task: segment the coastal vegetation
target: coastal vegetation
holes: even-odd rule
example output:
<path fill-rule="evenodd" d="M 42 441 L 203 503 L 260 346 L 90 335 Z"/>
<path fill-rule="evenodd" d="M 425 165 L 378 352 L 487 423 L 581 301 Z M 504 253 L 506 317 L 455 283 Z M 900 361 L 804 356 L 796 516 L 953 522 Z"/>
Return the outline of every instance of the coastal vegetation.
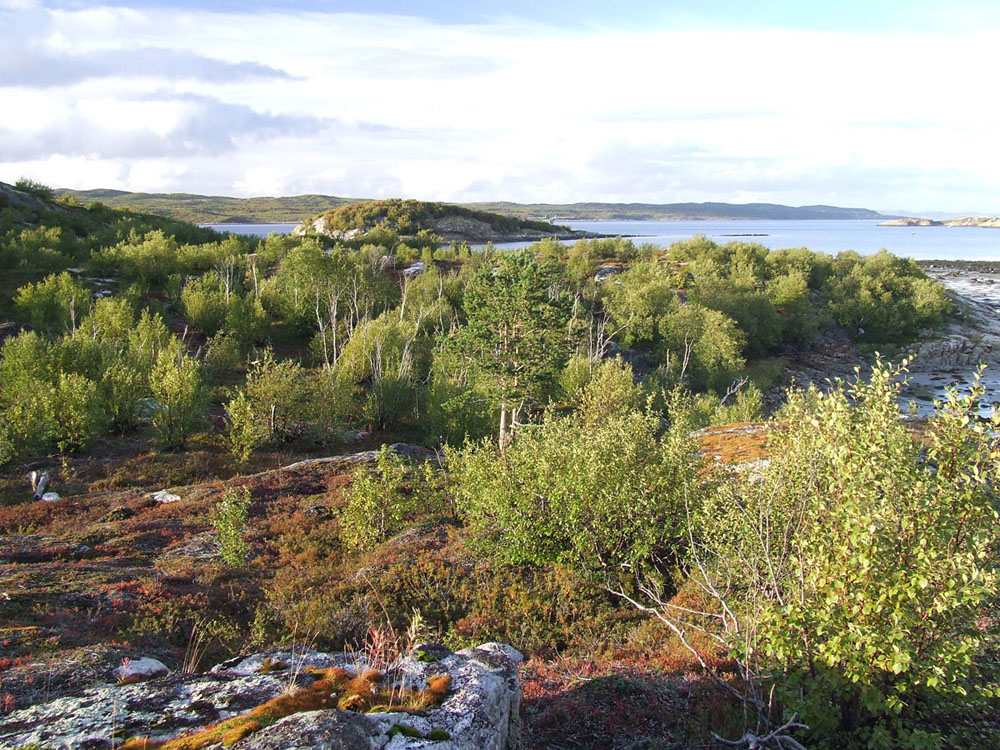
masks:
<path fill-rule="evenodd" d="M 320 234 L 250 238 L 222 235 L 170 220 L 0 186 L 3 343 L 0 349 L 0 569 L 9 586 L 0 603 L 0 713 L 37 701 L 35 677 L 97 651 L 115 660 L 138 649 L 192 668 L 273 644 L 363 648 L 374 636 L 419 631 L 454 648 L 497 639 L 524 651 L 526 743 L 541 748 L 572 735 L 595 747 L 679 747 L 743 735 L 791 737 L 811 748 L 988 747 L 998 739 L 997 544 L 998 421 L 976 417 L 983 390 L 952 394 L 928 421 L 903 424 L 898 390 L 906 365 L 880 362 L 854 380 L 775 398 L 783 363 L 831 336 L 892 350 L 953 316 L 950 299 L 911 261 L 882 253 L 864 257 L 692 238 L 664 248 L 621 239 L 542 240 L 519 252 L 439 245 L 427 228 L 439 205 L 394 201 L 348 206 L 327 217 L 329 225 L 358 232 L 342 239 Z M 62 500 L 34 500 L 23 477 L 44 469 Z M 48 694 L 72 689 L 55 679 Z"/>

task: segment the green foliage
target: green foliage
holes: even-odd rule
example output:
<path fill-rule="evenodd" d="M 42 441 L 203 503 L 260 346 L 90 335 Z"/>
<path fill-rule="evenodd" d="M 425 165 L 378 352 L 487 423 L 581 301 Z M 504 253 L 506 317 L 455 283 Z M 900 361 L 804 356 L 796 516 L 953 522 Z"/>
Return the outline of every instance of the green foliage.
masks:
<path fill-rule="evenodd" d="M 78 251 L 79 244 L 74 234 L 63 227 L 39 226 L 10 231 L 7 242 L 0 240 L 0 267 L 19 267 L 40 271 L 59 271 L 69 265 L 70 260 Z"/>
<path fill-rule="evenodd" d="M 250 550 L 249 544 L 245 538 L 251 497 L 248 488 L 230 488 L 226 489 L 212 511 L 211 522 L 216 531 L 220 547 L 220 556 L 228 567 L 237 568 L 244 565 Z"/>
<path fill-rule="evenodd" d="M 720 312 L 735 321 L 744 334 L 744 353 L 748 356 L 758 356 L 777 347 L 782 335 L 782 321 L 773 303 L 766 293 L 760 280 L 765 265 L 760 254 L 747 252 L 735 252 L 725 265 L 704 258 L 692 264 L 695 280 L 692 292 L 692 300 Z M 741 263 L 738 259 L 741 254 L 750 256 Z"/>
<path fill-rule="evenodd" d="M 217 274 L 211 273 L 190 281 L 184 286 L 181 296 L 181 305 L 184 315 L 191 324 L 210 337 L 218 332 L 225 324 L 227 308 L 227 300 Z"/>
<path fill-rule="evenodd" d="M 772 682 L 778 699 L 807 723 L 815 740 L 831 747 L 918 747 L 934 739 L 922 721 L 927 705 L 973 700 L 996 693 L 995 677 L 979 672 L 983 650 L 996 647 L 996 632 L 981 626 L 983 607 L 993 604 L 1000 576 L 996 544 L 998 448 L 988 426 L 975 420 L 976 404 L 984 392 L 978 386 L 966 397 L 952 392 L 934 415 L 921 441 L 899 420 L 897 370 L 876 365 L 869 383 L 839 384 L 829 395 L 792 398 L 772 439 L 770 467 L 761 476 L 745 478 L 705 507 L 699 535 L 711 558 L 700 555 L 700 569 L 713 571 L 713 583 L 730 587 L 729 605 L 741 626 L 724 634 L 735 654 L 759 674 L 765 693 Z"/>
<path fill-rule="evenodd" d="M 408 414 L 412 412 L 416 402 L 416 385 L 426 374 L 430 365 L 429 340 L 418 335 L 417 322 L 401 318 L 395 312 L 387 312 L 375 319 L 363 323 L 356 328 L 344 348 L 336 369 L 338 383 L 355 394 L 359 415 L 364 419 L 384 427 L 396 425 Z"/>
<path fill-rule="evenodd" d="M 97 384 L 85 377 L 74 373 L 62 372 L 59 376 L 55 391 L 56 446 L 62 453 L 83 449 L 103 430 L 104 414 Z"/>
<path fill-rule="evenodd" d="M 422 393 L 421 418 L 426 438 L 433 444 L 461 444 L 467 439 L 478 439 L 488 436 L 494 429 L 494 398 L 489 378 L 449 346 L 439 346 L 434 353 L 430 378 Z"/>
<path fill-rule="evenodd" d="M 557 290 L 553 273 L 542 268 L 528 252 L 520 251 L 499 256 L 495 267 L 484 263 L 469 281 L 465 289 L 464 306 L 468 322 L 451 335 L 452 346 L 491 379 L 502 409 L 509 409 L 518 403 L 537 404 L 551 390 L 570 353 L 568 332 L 570 299 L 566 293 Z"/>
<path fill-rule="evenodd" d="M 228 426 L 227 441 L 234 456 L 239 463 L 246 463 L 254 449 L 264 443 L 268 436 L 266 424 L 260 419 L 252 401 L 245 391 L 240 391 L 229 402 L 226 406 L 226 414 Z"/>
<path fill-rule="evenodd" d="M 767 293 L 782 321 L 782 339 L 794 342 L 800 346 L 808 346 L 814 342 L 819 324 L 819 319 L 811 300 L 807 278 L 799 270 L 793 270 L 785 274 L 774 277 L 767 282 Z"/>
<path fill-rule="evenodd" d="M 577 400 L 581 419 L 586 423 L 595 423 L 619 414 L 641 411 L 645 403 L 645 395 L 640 387 L 635 384 L 632 367 L 616 359 L 603 361 L 594 366 L 591 380 L 580 390 Z"/>
<path fill-rule="evenodd" d="M 53 189 L 37 181 L 24 177 L 20 177 L 14 184 L 14 188 L 33 195 L 46 201 L 50 201 L 54 200 L 54 193 Z"/>
<path fill-rule="evenodd" d="M 242 285 L 233 277 L 234 269 L 228 268 L 225 279 L 219 271 L 214 270 L 188 282 L 181 291 L 180 300 L 184 315 L 193 326 L 212 337 L 224 329 L 244 348 L 256 342 L 263 334 L 268 318 L 260 301 L 254 295 L 243 292 Z"/>
<path fill-rule="evenodd" d="M 208 395 L 204 385 L 200 366 L 198 362 L 184 353 L 178 341 L 175 346 L 164 348 L 158 355 L 150 377 L 152 395 L 155 400 L 151 416 L 151 422 L 154 434 L 159 444 L 166 449 L 183 448 L 187 439 L 194 431 L 201 421 Z"/>
<path fill-rule="evenodd" d="M 54 274 L 35 284 L 29 284 L 17 290 L 14 300 L 18 313 L 31 323 L 33 328 L 52 334 L 75 330 L 76 325 L 89 312 L 91 293 L 67 272 L 63 272 L 58 275 Z"/>
<path fill-rule="evenodd" d="M 171 274 L 183 271 L 178 258 L 179 245 L 175 236 L 171 236 L 159 229 L 141 235 L 134 231 L 124 240 L 113 246 L 96 253 L 92 256 L 91 265 L 94 270 L 103 273 L 123 273 L 130 278 L 139 279 L 151 284 L 163 284 Z"/>
<path fill-rule="evenodd" d="M 557 234 L 558 228 L 546 222 L 524 220 L 485 211 L 478 211 L 451 204 L 422 202 L 413 200 L 390 199 L 360 202 L 333 209 L 323 214 L 328 228 L 337 231 L 357 229 L 369 233 L 376 228 L 389 230 L 401 236 L 415 238 L 431 229 L 434 220 L 446 217 L 455 217 L 483 222 L 496 231 L 508 233 L 526 229 Z M 372 241 L 369 236 L 365 241 Z M 440 243 L 435 239 L 435 245 Z"/>
<path fill-rule="evenodd" d="M 661 359 L 676 382 L 683 382 L 695 389 L 724 389 L 744 364 L 740 349 L 744 338 L 734 321 L 717 311 L 692 302 L 679 306 L 662 321 Z"/>
<path fill-rule="evenodd" d="M 655 415 L 629 411 L 606 412 L 604 418 L 590 420 L 550 417 L 541 425 L 523 427 L 503 453 L 488 443 L 471 443 L 449 457 L 448 465 L 459 511 L 484 548 L 497 557 L 513 564 L 540 564 L 559 560 L 600 576 L 616 577 L 639 565 L 668 565 L 682 545 L 685 499 L 696 491 L 694 458 L 683 426 L 677 425 L 662 441 L 657 438 L 659 420 Z"/>
<path fill-rule="evenodd" d="M 237 423 L 232 422 L 234 414 L 230 413 L 231 427 L 236 426 L 238 442 L 242 445 L 256 445 L 255 441 L 262 435 L 269 441 L 279 442 L 293 439 L 302 435 L 309 423 L 313 405 L 314 392 L 313 383 L 304 368 L 293 360 L 277 360 L 271 349 L 264 351 L 247 375 L 244 402 L 236 404 L 236 409 L 243 412 L 237 419 Z M 230 411 L 234 405 L 232 400 L 229 405 Z"/>
<path fill-rule="evenodd" d="M 677 284 L 669 271 L 654 261 L 643 261 L 635 264 L 615 280 L 621 283 L 604 284 L 603 304 L 615 327 L 619 332 L 617 338 L 624 347 L 629 348 L 641 344 L 655 346 L 662 338 L 661 324 L 664 318 L 677 309 L 680 304 L 677 297 Z"/>
<path fill-rule="evenodd" d="M 942 288 L 928 279 L 913 260 L 898 258 L 884 251 L 863 258 L 852 252 L 839 253 L 834 263 L 835 274 L 827 281 L 827 290 L 830 297 L 829 310 L 838 323 L 858 333 L 862 338 L 873 341 L 894 341 L 912 337 L 919 329 L 939 324 L 953 308 Z"/>
<path fill-rule="evenodd" d="M 389 446 L 382 446 L 376 453 L 376 462 L 373 470 L 363 466 L 355 473 L 353 481 L 346 495 L 346 503 L 340 514 L 342 537 L 347 547 L 357 550 L 371 550 L 380 542 L 402 530 L 402 522 L 410 508 L 410 499 L 404 488 L 407 476 L 407 465 Z"/>

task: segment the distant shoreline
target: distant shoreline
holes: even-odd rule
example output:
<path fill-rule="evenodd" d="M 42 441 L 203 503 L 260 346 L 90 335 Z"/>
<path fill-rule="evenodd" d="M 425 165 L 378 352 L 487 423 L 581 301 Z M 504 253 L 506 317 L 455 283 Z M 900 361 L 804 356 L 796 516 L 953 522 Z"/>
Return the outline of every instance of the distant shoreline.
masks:
<path fill-rule="evenodd" d="M 993 261 L 989 260 L 930 259 L 914 261 L 924 270 L 933 269 L 943 269 L 967 271 L 981 273 L 1000 274 L 1000 260 Z"/>

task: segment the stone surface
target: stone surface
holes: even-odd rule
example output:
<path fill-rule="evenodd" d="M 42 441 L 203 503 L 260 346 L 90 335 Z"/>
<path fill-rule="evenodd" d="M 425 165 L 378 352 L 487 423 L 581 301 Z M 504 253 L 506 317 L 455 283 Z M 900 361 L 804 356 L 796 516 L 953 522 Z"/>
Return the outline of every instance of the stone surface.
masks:
<path fill-rule="evenodd" d="M 115 677 L 121 682 L 140 682 L 168 675 L 170 671 L 163 662 L 151 657 L 140 657 L 142 658 L 123 660 L 123 664 L 114 671 Z"/>
<path fill-rule="evenodd" d="M 149 497 L 157 503 L 170 503 L 179 501 L 181 499 L 179 495 L 170 492 L 165 489 L 151 493 L 150 493 Z"/>
<path fill-rule="evenodd" d="M 285 692 L 312 681 L 305 666 L 327 667 L 338 666 L 359 672 L 370 667 L 363 655 L 284 649 L 229 660 L 200 675 L 169 675 L 138 684 L 104 685 L 13 712 L 0 721 L 0 748 L 37 744 L 38 749 L 111 748 L 113 739 L 145 735 L 158 741 L 173 738 L 245 712 Z M 426 748 L 441 750 L 506 750 L 519 745 L 521 689 L 517 672 L 522 656 L 510 646 L 492 643 L 454 653 L 430 643 L 419 646 L 384 673 L 387 681 L 420 690 L 432 675 L 446 673 L 452 676 L 451 693 L 438 708 L 410 713 L 404 712 L 357 714 L 331 709 L 294 714 L 256 732 L 234 745 L 235 750 L 400 750 Z M 408 736 L 393 728 L 401 725 L 421 737 Z M 425 737 L 434 730 L 447 739 L 430 740 Z M 272 672 L 260 673 L 269 658 Z"/>

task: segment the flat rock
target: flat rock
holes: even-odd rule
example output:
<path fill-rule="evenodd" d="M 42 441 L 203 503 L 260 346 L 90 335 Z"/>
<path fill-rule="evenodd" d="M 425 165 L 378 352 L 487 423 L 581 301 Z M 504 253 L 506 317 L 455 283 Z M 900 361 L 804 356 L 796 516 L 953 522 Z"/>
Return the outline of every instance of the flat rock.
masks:
<path fill-rule="evenodd" d="M 112 742 L 125 737 L 147 737 L 162 742 L 244 713 L 313 679 L 304 668 L 340 666 L 359 672 L 369 668 L 362 654 L 332 654 L 308 650 L 276 650 L 224 662 L 203 675 L 172 674 L 136 684 L 104 685 L 15 711 L 0 721 L 0 748 L 36 745 L 40 749 L 112 748 Z M 425 687 L 429 676 L 446 673 L 452 677 L 451 692 L 440 706 L 425 711 L 359 714 L 331 709 L 293 714 L 246 737 L 233 747 L 237 750 L 402 750 L 421 748 L 440 750 L 505 750 L 519 746 L 521 688 L 517 670 L 523 657 L 508 645 L 489 643 L 455 653 L 434 644 L 422 644 L 384 673 L 387 682 L 413 688 Z M 146 661 L 164 666 L 155 659 L 136 659 L 137 668 Z M 426 736 L 435 731 L 446 739 L 430 740 Z M 409 737 L 395 727 L 406 726 Z"/>
<path fill-rule="evenodd" d="M 142 658 L 123 660 L 123 664 L 114 671 L 115 676 L 121 683 L 131 683 L 144 681 L 168 675 L 170 671 L 160 660 L 150 657 L 140 657 Z"/>

